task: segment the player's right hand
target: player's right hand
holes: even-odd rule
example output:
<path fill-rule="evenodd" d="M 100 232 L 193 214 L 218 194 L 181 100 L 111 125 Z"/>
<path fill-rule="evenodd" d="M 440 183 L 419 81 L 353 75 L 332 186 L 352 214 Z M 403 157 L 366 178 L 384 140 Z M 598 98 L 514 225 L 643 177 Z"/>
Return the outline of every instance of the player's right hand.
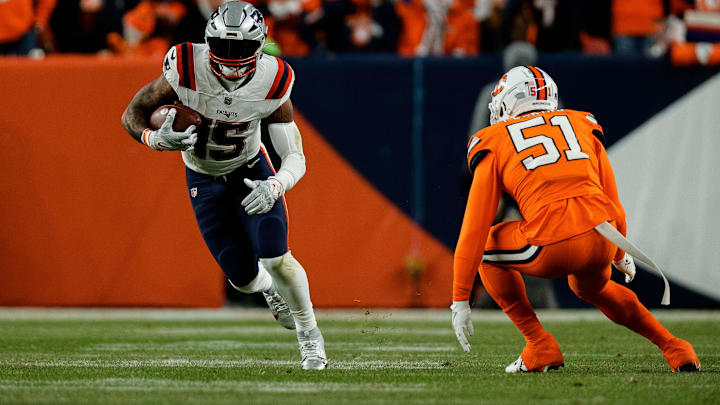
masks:
<path fill-rule="evenodd" d="M 625 282 L 630 283 L 634 279 L 636 272 L 636 267 L 633 258 L 626 252 L 625 255 L 622 259 L 617 261 L 613 261 L 613 265 L 619 270 L 625 274 Z"/>
<path fill-rule="evenodd" d="M 142 135 L 142 141 L 154 150 L 178 150 L 187 151 L 192 150 L 197 139 L 196 127 L 192 125 L 182 132 L 177 132 L 173 130 L 173 125 L 176 113 L 176 109 L 172 108 L 168 113 L 161 127 L 157 130 L 146 129 Z"/>
<path fill-rule="evenodd" d="M 468 341 L 466 334 L 470 336 L 474 335 L 474 328 L 470 317 L 471 309 L 468 301 L 454 301 L 450 308 L 452 312 L 452 324 L 457 338 L 461 346 L 465 352 L 470 352 L 471 347 Z"/>

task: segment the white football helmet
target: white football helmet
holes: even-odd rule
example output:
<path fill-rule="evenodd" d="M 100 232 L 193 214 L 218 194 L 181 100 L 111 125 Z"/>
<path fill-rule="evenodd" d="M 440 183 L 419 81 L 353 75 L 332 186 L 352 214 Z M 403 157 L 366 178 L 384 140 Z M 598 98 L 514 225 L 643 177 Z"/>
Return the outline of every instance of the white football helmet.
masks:
<path fill-rule="evenodd" d="M 220 6 L 211 16 L 206 25 L 205 39 L 209 49 L 210 65 L 212 70 L 216 75 L 230 79 L 238 79 L 254 72 L 257 60 L 262 56 L 262 51 L 267 34 L 267 28 L 262 14 L 252 4 L 242 1 L 230 1 Z"/>
<path fill-rule="evenodd" d="M 532 111 L 553 111 L 557 109 L 558 103 L 558 95 L 557 86 L 552 78 L 545 72 L 537 67 L 528 65 L 529 66 L 518 66 L 511 69 L 497 82 L 492 94 L 492 99 L 488 106 L 490 113 L 490 120 L 491 124 Z"/>

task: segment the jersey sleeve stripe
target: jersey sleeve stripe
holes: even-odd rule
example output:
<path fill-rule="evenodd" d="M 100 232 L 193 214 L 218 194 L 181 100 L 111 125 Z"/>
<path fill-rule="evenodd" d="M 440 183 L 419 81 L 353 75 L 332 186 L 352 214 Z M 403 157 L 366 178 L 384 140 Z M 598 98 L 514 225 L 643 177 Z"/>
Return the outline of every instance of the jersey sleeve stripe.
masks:
<path fill-rule="evenodd" d="M 187 43 L 188 47 L 187 51 L 187 61 L 189 84 L 189 88 L 194 91 L 196 91 L 196 84 L 194 68 L 194 51 L 192 43 Z"/>
<path fill-rule="evenodd" d="M 287 89 L 289 85 L 290 81 L 288 79 L 292 73 L 290 67 L 285 61 L 281 61 L 283 65 L 283 72 L 281 77 L 278 82 L 277 87 L 273 93 L 269 98 L 272 99 L 277 99 L 281 98 L 284 93 Z"/>
<path fill-rule="evenodd" d="M 194 72 L 194 61 L 192 44 L 187 42 L 177 46 L 178 49 L 177 68 L 179 76 L 179 85 L 192 90 L 196 90 Z"/>
<path fill-rule="evenodd" d="M 287 79 L 282 86 L 281 90 L 277 97 L 273 97 L 278 99 L 283 98 L 293 80 L 294 72 L 290 66 L 286 63 L 286 72 L 288 72 Z"/>
<path fill-rule="evenodd" d="M 481 149 L 476 152 L 471 156 L 473 157 L 468 159 L 468 168 L 470 173 L 473 174 L 476 168 L 481 161 L 488 155 L 489 151 L 486 149 Z"/>
<path fill-rule="evenodd" d="M 275 78 L 271 87 L 265 98 L 266 99 L 272 99 L 278 88 L 281 80 L 285 72 L 285 63 L 279 57 L 275 57 L 278 65 L 278 69 Z"/>
<path fill-rule="evenodd" d="M 538 69 L 533 66 L 528 65 L 527 67 L 533 74 L 535 78 L 536 84 L 538 91 L 538 100 L 547 100 L 547 93 L 545 87 L 545 82 L 544 78 L 542 74 Z"/>
<path fill-rule="evenodd" d="M 180 86 L 184 86 L 185 77 L 184 73 L 182 60 L 184 56 L 183 53 L 183 49 L 182 45 L 175 45 L 176 53 L 176 68 L 178 75 L 178 82 Z"/>

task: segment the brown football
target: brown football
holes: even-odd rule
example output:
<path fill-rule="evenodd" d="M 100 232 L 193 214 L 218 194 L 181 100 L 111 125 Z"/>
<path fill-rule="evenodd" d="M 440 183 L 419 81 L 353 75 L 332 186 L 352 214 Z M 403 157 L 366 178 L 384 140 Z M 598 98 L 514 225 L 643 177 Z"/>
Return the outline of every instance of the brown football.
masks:
<path fill-rule="evenodd" d="M 198 112 L 182 104 L 173 104 L 171 105 L 164 105 L 156 109 L 152 114 L 150 118 L 150 127 L 155 130 L 160 128 L 164 122 L 171 108 L 177 109 L 173 126 L 173 130 L 178 132 L 186 130 L 190 125 L 194 125 L 198 128 L 200 127 L 203 121 L 203 116 Z"/>

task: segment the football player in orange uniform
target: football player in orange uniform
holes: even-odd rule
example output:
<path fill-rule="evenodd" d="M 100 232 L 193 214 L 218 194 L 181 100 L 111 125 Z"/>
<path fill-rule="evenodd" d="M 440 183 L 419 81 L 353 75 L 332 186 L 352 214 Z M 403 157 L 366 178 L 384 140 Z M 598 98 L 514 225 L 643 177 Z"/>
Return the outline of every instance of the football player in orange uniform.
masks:
<path fill-rule="evenodd" d="M 570 287 L 578 297 L 600 309 L 611 320 L 647 338 L 659 347 L 673 371 L 699 371 L 700 363 L 691 344 L 674 336 L 658 322 L 629 289 L 610 280 L 611 263 L 627 274 L 626 282 L 631 281 L 635 271 L 633 259 L 594 229 L 606 221 L 625 236 L 626 230 L 625 213 L 619 201 L 613 172 L 604 147 L 602 128 L 590 113 L 571 110 L 557 110 L 557 86 L 547 73 L 532 65 L 512 68 L 497 82 L 490 105 L 491 125 L 472 136 L 469 142 L 467 160 L 473 178 L 461 231 L 454 256 L 452 322 L 457 338 L 465 351 L 471 350 L 466 335 L 473 333 L 468 302 L 476 270 L 488 292 L 524 335 L 526 344 L 519 358 L 506 368 L 506 372 L 545 371 L 564 366 L 563 354 L 553 336 L 542 328 L 528 300 L 520 273 L 547 278 L 567 277 Z M 525 220 L 500 223 L 491 227 L 502 190 L 510 194 L 517 202 Z"/>

